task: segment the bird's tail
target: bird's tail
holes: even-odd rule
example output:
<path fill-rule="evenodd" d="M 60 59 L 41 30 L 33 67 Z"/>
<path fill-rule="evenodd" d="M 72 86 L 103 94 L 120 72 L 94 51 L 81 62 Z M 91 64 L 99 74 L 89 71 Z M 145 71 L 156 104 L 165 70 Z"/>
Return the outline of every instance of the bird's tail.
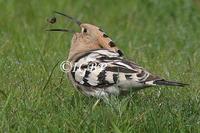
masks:
<path fill-rule="evenodd" d="M 156 85 L 161 85 L 172 86 L 176 86 L 183 87 L 187 85 L 190 85 L 188 84 L 182 83 L 173 81 L 169 81 L 162 79 L 158 79 L 160 80 L 156 80 L 152 83 Z"/>

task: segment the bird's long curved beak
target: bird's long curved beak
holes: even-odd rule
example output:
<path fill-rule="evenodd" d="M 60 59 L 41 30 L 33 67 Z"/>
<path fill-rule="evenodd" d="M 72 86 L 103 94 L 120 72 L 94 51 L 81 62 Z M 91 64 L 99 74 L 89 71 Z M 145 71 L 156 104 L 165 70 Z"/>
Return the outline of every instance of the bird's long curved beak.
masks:
<path fill-rule="evenodd" d="M 53 12 L 56 14 L 61 15 L 69 19 L 74 22 L 79 26 L 82 24 L 80 21 L 68 15 L 55 11 Z M 66 29 L 56 28 L 54 29 L 48 29 L 45 31 L 53 31 L 64 32 L 75 33 L 75 31 L 70 29 Z M 56 17 L 51 18 L 53 19 L 47 20 L 50 22 L 48 23 L 54 24 L 56 21 Z"/>
<path fill-rule="evenodd" d="M 75 33 L 75 31 L 74 30 L 64 29 L 48 29 L 45 31 L 53 31 L 64 32 Z"/>
<path fill-rule="evenodd" d="M 82 24 L 80 21 L 68 15 L 55 11 L 53 12 L 55 13 L 66 17 L 74 22 L 79 26 Z"/>

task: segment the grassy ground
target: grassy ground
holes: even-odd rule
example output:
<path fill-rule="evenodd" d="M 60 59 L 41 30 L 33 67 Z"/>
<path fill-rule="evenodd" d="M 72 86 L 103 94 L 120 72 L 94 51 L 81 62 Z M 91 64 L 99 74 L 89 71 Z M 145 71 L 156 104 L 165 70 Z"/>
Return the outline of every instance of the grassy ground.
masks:
<path fill-rule="evenodd" d="M 115 0 L 111 2 L 107 0 L 91 1 L 83 1 L 65 0 L 59 1 L 49 0 L 33 1 L 21 0 L 0 0 L 0 104 L 0 132 L 95 132 L 116 132 L 114 133 L 126 132 L 200 132 L 200 59 L 200 0 L 143 0 L 121 1 Z M 71 34 L 61 33 L 48 33 L 43 30 L 52 26 L 45 21 L 51 15 L 53 10 L 65 12 L 78 18 L 85 22 L 91 23 L 101 27 L 118 45 L 125 52 L 126 57 L 134 60 L 149 70 L 166 78 L 189 83 L 189 87 L 182 88 L 162 87 L 155 87 L 130 94 L 124 97 L 119 97 L 111 99 L 112 107 L 101 103 L 94 107 L 96 99 L 86 97 L 76 92 L 62 71 L 60 71 L 59 66 L 54 67 L 57 62 L 61 62 L 66 58 L 70 45 Z M 77 26 L 66 20 L 64 20 L 56 27 L 63 26 L 73 29 L 79 30 Z"/>

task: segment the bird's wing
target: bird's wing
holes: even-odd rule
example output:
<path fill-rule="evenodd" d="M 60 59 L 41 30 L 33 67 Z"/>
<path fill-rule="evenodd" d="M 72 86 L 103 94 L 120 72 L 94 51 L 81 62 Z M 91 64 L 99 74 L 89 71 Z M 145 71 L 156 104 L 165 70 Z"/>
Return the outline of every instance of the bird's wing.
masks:
<path fill-rule="evenodd" d="M 123 88 L 124 87 L 141 87 L 146 86 L 153 85 L 153 81 L 159 77 L 155 76 L 154 76 L 144 69 L 136 64 L 132 62 L 126 60 L 119 56 L 119 55 L 120 54 L 109 51 L 109 50 L 102 49 L 100 50 L 90 51 L 76 60 L 74 67 L 71 73 L 76 82 L 84 86 L 91 87 L 105 88 L 113 85 L 117 85 Z"/>
<path fill-rule="evenodd" d="M 115 85 L 119 87 L 124 88 L 133 87 L 133 88 L 150 86 L 155 85 L 164 85 L 179 86 L 183 86 L 187 84 L 185 84 L 180 83 L 171 81 L 167 81 L 161 78 L 150 73 L 146 70 L 133 62 L 123 59 L 119 54 L 105 49 L 100 49 L 102 50 L 96 50 L 86 53 L 76 60 L 75 64 L 71 73 L 75 81 L 79 84 L 88 87 L 93 87 L 104 88 L 109 87 Z"/>

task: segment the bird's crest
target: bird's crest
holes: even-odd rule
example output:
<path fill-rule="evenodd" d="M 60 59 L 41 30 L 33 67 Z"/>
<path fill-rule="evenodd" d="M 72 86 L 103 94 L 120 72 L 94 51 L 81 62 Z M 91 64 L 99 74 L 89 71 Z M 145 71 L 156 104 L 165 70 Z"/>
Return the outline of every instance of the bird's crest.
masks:
<path fill-rule="evenodd" d="M 91 50 L 104 48 L 117 53 L 121 56 L 123 56 L 123 54 L 121 50 L 117 48 L 116 44 L 113 42 L 111 38 L 109 38 L 107 34 L 100 28 L 94 25 L 80 22 L 80 21 L 68 15 L 58 12 L 55 11 L 54 13 L 60 15 L 61 15 L 69 19 L 75 23 L 81 28 L 81 32 L 77 32 L 73 30 L 67 29 L 58 28 L 54 29 L 49 29 L 46 31 L 54 31 L 65 32 L 69 32 L 74 34 L 71 45 L 70 53 L 69 56 L 71 57 L 77 54 L 77 53 L 86 52 Z M 54 24 L 56 21 L 56 17 L 54 16 L 53 18 L 49 20 L 49 23 Z"/>

